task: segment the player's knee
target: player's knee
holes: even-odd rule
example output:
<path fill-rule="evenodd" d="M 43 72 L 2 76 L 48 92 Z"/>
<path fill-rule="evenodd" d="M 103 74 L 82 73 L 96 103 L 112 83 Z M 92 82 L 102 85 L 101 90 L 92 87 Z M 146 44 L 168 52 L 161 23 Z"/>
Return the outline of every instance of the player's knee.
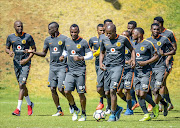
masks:
<path fill-rule="evenodd" d="M 58 88 L 58 89 L 60 93 L 64 93 L 64 88 Z"/>
<path fill-rule="evenodd" d="M 52 93 L 57 93 L 56 90 L 56 88 L 52 87 L 50 88 Z"/>
<path fill-rule="evenodd" d="M 79 93 L 79 96 L 81 100 L 85 100 L 86 98 L 84 94 L 85 93 Z"/>
<path fill-rule="evenodd" d="M 110 91 L 110 95 L 113 96 L 117 95 L 116 94 L 116 90 L 112 89 Z"/>
<path fill-rule="evenodd" d="M 67 96 L 71 94 L 71 92 L 69 91 L 64 91 L 65 95 Z"/>
<path fill-rule="evenodd" d="M 130 93 L 130 89 L 125 89 L 124 92 L 126 93 Z"/>
<path fill-rule="evenodd" d="M 101 90 L 103 89 L 99 87 L 98 89 L 97 87 L 97 91 L 100 95 L 101 94 L 103 90 Z"/>
<path fill-rule="evenodd" d="M 105 91 L 105 95 L 108 97 L 110 97 L 110 91 Z"/>
<path fill-rule="evenodd" d="M 21 83 L 20 85 L 19 83 L 19 89 L 24 89 L 25 91 L 25 84 Z"/>

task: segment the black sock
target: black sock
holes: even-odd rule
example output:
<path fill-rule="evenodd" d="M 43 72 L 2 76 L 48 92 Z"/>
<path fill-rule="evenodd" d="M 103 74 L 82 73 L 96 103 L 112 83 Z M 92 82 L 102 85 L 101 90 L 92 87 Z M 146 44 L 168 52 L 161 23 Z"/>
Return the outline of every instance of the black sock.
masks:
<path fill-rule="evenodd" d="M 138 100 L 141 107 L 145 115 L 146 113 L 147 115 L 148 111 L 146 105 L 146 104 L 145 100 L 140 97 L 138 97 Z"/>
<path fill-rule="evenodd" d="M 107 96 L 107 109 L 111 109 L 111 98 L 108 98 Z"/>
<path fill-rule="evenodd" d="M 75 104 L 71 106 L 74 108 L 74 110 L 78 111 L 78 109 L 75 103 L 73 103 Z"/>
<path fill-rule="evenodd" d="M 160 100 L 161 101 L 159 102 L 165 106 L 167 106 L 167 103 L 165 102 L 163 98 Z"/>
<path fill-rule="evenodd" d="M 71 107 L 72 109 L 72 104 L 71 106 L 69 102 L 70 109 Z"/>
<path fill-rule="evenodd" d="M 152 92 L 150 88 L 147 94 L 152 98 Z"/>
<path fill-rule="evenodd" d="M 163 98 L 165 98 L 168 103 L 172 103 L 171 102 L 169 95 L 170 94 L 165 94 L 164 93 Z"/>
<path fill-rule="evenodd" d="M 104 96 L 100 97 L 100 103 L 104 104 L 103 103 L 103 97 Z"/>
<path fill-rule="evenodd" d="M 136 102 L 137 104 L 137 102 L 134 89 L 133 88 L 130 90 L 130 94 L 132 98 L 132 100 Z"/>
<path fill-rule="evenodd" d="M 127 100 L 127 106 L 131 111 L 132 107 L 132 103 L 131 99 L 129 100 Z"/>
<path fill-rule="evenodd" d="M 126 100 L 126 96 L 125 96 L 120 99 L 125 100 L 123 101 L 128 102 Z"/>
<path fill-rule="evenodd" d="M 154 101 L 153 101 L 151 96 L 147 94 L 145 98 L 146 101 L 154 107 L 156 106 L 154 105 L 156 105 Z"/>
<path fill-rule="evenodd" d="M 60 106 L 59 107 L 58 105 L 57 110 L 62 112 L 62 110 Z"/>
<path fill-rule="evenodd" d="M 83 113 L 86 117 L 86 113 L 85 110 L 82 110 L 82 115 Z"/>

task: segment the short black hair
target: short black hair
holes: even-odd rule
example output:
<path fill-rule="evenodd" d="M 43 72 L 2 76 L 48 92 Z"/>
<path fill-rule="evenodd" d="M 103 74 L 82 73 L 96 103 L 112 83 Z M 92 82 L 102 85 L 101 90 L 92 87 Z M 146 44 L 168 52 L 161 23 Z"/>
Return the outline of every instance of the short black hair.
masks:
<path fill-rule="evenodd" d="M 97 28 L 99 27 L 103 27 L 105 25 L 101 24 L 99 24 L 98 23 Z"/>
<path fill-rule="evenodd" d="M 128 23 L 128 24 L 132 24 L 134 27 L 135 29 L 137 27 L 137 23 L 135 21 L 131 21 L 129 22 Z"/>
<path fill-rule="evenodd" d="M 155 17 L 154 20 L 156 20 L 163 24 L 164 22 L 163 18 L 159 16 L 157 17 Z"/>
<path fill-rule="evenodd" d="M 138 27 L 134 29 L 135 31 L 135 29 L 139 32 L 141 33 L 139 34 L 144 34 L 144 30 L 140 27 Z"/>
<path fill-rule="evenodd" d="M 130 31 L 127 30 L 123 32 L 127 32 L 129 35 L 130 36 L 131 35 Z"/>
<path fill-rule="evenodd" d="M 71 28 L 72 27 L 77 27 L 79 31 L 79 26 L 77 24 L 73 24 L 69 27 Z"/>
<path fill-rule="evenodd" d="M 153 26 L 158 26 L 159 28 L 159 24 L 155 23 L 154 23 L 152 24 L 151 25 L 151 29 L 152 27 Z"/>
<path fill-rule="evenodd" d="M 48 28 L 51 24 L 55 24 L 57 28 L 59 28 L 59 24 L 56 22 L 51 22 L 50 24 L 49 22 Z"/>
<path fill-rule="evenodd" d="M 112 22 L 112 23 L 114 22 L 110 19 L 106 19 L 105 21 L 104 19 L 104 24 L 107 22 Z"/>

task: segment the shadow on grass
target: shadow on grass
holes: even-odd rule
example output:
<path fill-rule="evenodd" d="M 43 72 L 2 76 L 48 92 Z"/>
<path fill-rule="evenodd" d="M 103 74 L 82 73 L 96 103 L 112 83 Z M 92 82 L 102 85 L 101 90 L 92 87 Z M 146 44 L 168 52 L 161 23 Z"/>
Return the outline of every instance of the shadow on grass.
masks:
<path fill-rule="evenodd" d="M 121 5 L 118 0 L 103 0 L 110 3 L 111 3 L 116 10 L 120 10 L 121 9 Z"/>

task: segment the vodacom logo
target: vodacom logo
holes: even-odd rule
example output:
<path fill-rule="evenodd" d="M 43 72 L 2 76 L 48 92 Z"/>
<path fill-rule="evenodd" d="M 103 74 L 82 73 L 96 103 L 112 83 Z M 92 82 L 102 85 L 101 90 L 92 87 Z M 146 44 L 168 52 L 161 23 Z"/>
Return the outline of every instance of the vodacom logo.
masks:
<path fill-rule="evenodd" d="M 19 44 L 17 47 L 18 50 L 21 50 L 21 46 Z"/>

